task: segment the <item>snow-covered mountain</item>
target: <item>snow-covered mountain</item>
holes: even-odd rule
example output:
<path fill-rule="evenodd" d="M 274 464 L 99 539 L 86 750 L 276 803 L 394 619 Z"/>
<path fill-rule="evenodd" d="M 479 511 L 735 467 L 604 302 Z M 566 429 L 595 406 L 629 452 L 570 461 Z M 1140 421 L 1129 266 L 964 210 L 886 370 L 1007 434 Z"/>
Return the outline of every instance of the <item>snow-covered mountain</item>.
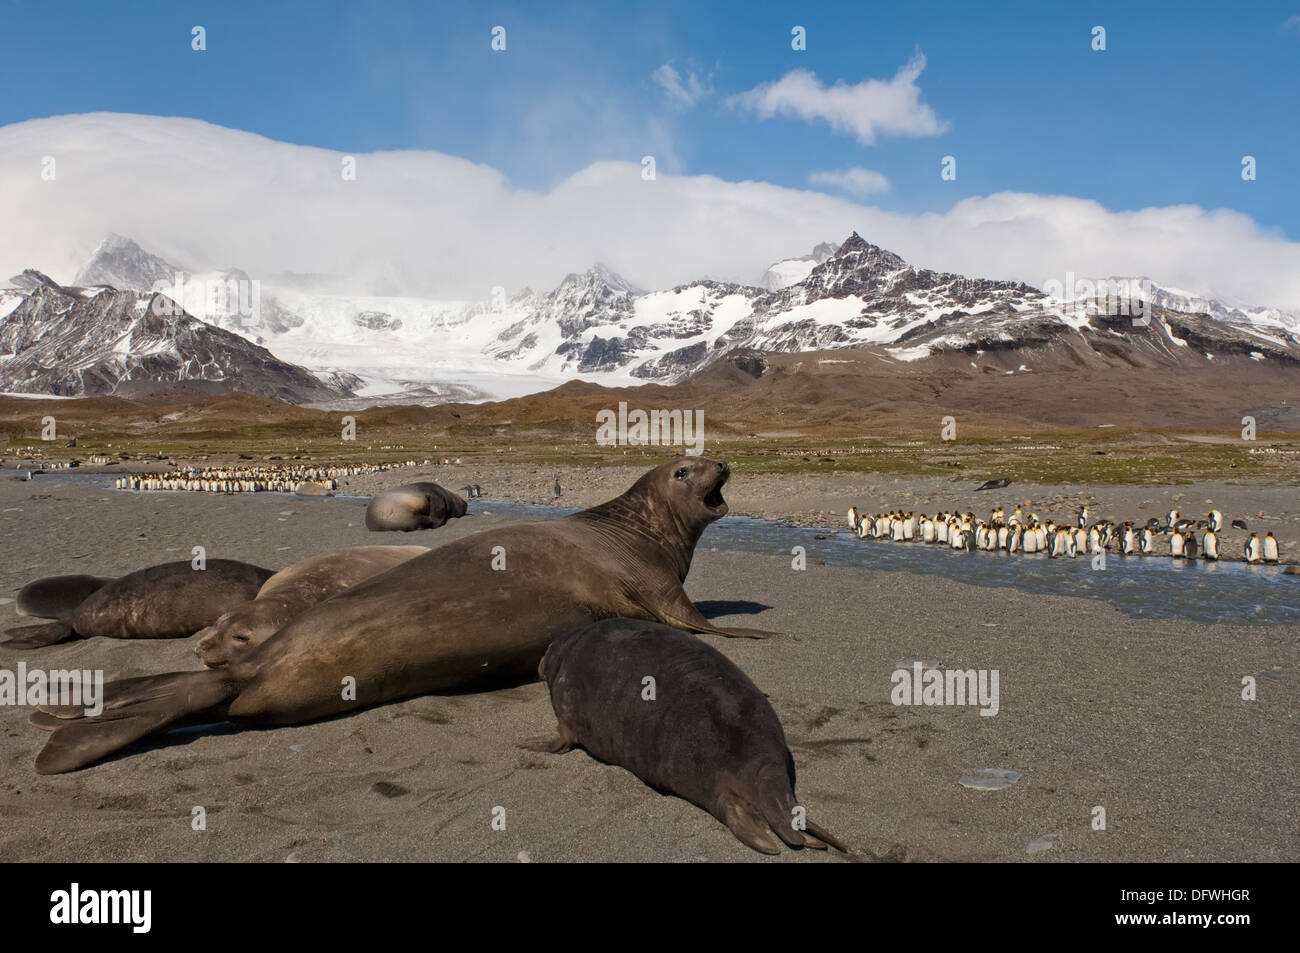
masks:
<path fill-rule="evenodd" d="M 823 263 L 836 253 L 838 245 L 832 242 L 822 242 L 815 246 L 810 254 L 797 258 L 784 259 L 769 266 L 756 282 L 757 286 L 769 291 L 775 291 L 798 283 L 806 279 L 814 267 Z"/>
<path fill-rule="evenodd" d="M 295 403 L 328 400 L 348 395 L 345 388 L 329 386 L 305 369 L 285 363 L 262 347 L 186 314 L 163 295 L 106 287 L 62 287 L 40 272 L 29 270 L 11 281 L 12 288 L 0 291 L 0 391 L 65 396 L 116 394 L 129 397 L 180 385 L 215 393 L 233 389 Z"/>
<path fill-rule="evenodd" d="M 184 284 L 172 292 L 194 316 L 311 371 L 337 406 L 341 390 L 357 395 L 347 404 L 495 399 L 537 392 L 577 378 L 613 385 L 681 381 L 726 353 L 742 349 L 782 353 L 872 346 L 888 361 L 907 362 L 945 355 L 1056 346 L 1062 361 L 1137 347 L 1182 363 L 1228 353 L 1300 364 L 1300 322 L 1283 312 L 1235 307 L 1149 283 L 1153 321 L 1136 321 L 1109 313 L 1095 301 L 1061 301 L 1023 283 L 974 278 L 917 267 L 854 234 L 836 248 L 824 243 L 803 257 L 771 265 L 758 286 L 703 279 L 668 290 L 642 291 L 603 265 L 566 277 L 550 292 L 503 293 L 484 303 L 323 293 L 320 282 L 278 278 L 268 287 L 232 267 L 184 275 Z M 182 270 L 120 236 L 109 236 L 77 278 L 143 292 Z"/>

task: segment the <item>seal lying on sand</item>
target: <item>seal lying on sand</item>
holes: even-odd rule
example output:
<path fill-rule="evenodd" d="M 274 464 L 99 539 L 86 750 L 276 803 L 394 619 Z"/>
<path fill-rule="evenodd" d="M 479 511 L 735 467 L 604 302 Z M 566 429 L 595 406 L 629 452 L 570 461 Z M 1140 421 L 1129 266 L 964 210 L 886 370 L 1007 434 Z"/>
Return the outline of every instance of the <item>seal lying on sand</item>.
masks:
<path fill-rule="evenodd" d="M 487 530 L 442 546 L 355 586 L 305 612 L 243 658 L 224 668 L 123 680 L 106 686 L 104 714 L 86 719 L 81 708 L 43 706 L 33 721 L 50 728 L 48 714 L 70 720 L 56 728 L 35 762 L 38 773 L 60 773 L 87 765 L 139 738 L 186 719 L 221 720 L 260 726 L 293 724 L 420 694 L 515 683 L 536 677 L 537 664 L 553 638 L 584 623 L 615 616 L 649 619 L 694 632 L 760 638 L 772 633 L 714 627 L 701 614 L 682 589 L 700 533 L 728 510 L 721 491 L 730 474 L 726 465 L 697 457 L 680 459 L 647 472 L 619 498 L 558 520 Z"/>
<path fill-rule="evenodd" d="M 556 637 L 542 659 L 539 672 L 548 684 L 558 725 L 558 738 L 547 750 L 557 754 L 579 745 L 599 760 L 624 767 L 656 790 L 673 793 L 711 813 L 747 846 L 769 855 L 781 852 L 772 832 L 789 846 L 845 849 L 835 838 L 806 818 L 795 798 L 795 770 L 778 717 L 765 696 L 743 672 L 714 647 L 685 632 L 653 622 L 618 618 L 587 625 Z M 653 678 L 653 698 L 647 698 L 648 678 Z"/>
<path fill-rule="evenodd" d="M 370 500 L 365 513 L 365 526 L 372 531 L 410 531 L 440 527 L 450 519 L 464 516 L 468 506 L 463 498 L 433 482 L 419 482 L 391 488 L 380 492 Z"/>
<path fill-rule="evenodd" d="M 227 612 L 203 632 L 194 652 L 206 666 L 215 668 L 224 665 L 245 654 L 308 609 L 354 585 L 429 551 L 427 546 L 359 546 L 314 556 L 278 572 L 267 580 L 253 599 Z"/>
<path fill-rule="evenodd" d="M 3 644 L 13 648 L 30 649 L 78 638 L 104 637 L 122 639 L 184 638 L 212 623 L 225 612 L 254 598 L 273 571 L 238 561 L 217 559 L 207 561 L 205 570 L 194 569 L 189 561 L 178 561 L 142 569 L 107 583 L 76 602 L 71 602 L 88 587 L 84 577 L 54 577 L 31 584 L 25 588 L 40 592 L 41 611 L 53 613 L 58 579 L 83 580 L 66 585 L 70 608 L 61 614 L 57 622 L 6 629 L 11 638 Z"/>
<path fill-rule="evenodd" d="M 86 598 L 113 581 L 115 577 L 100 577 L 78 574 L 48 577 L 37 580 L 23 587 L 16 597 L 16 608 L 19 614 L 46 619 L 67 619 Z"/>

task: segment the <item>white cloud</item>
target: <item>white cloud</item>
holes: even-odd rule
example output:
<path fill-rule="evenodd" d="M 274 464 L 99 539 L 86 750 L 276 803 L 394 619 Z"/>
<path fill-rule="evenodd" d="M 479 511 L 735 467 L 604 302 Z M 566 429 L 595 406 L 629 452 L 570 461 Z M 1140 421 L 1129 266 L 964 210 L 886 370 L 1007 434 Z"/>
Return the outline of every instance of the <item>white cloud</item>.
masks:
<path fill-rule="evenodd" d="M 1291 16 L 1281 24 L 1280 29 L 1284 31 L 1291 31 L 1300 34 L 1300 14 L 1296 14 Z"/>
<path fill-rule="evenodd" d="M 847 193 L 860 196 L 889 191 L 891 187 L 889 179 L 881 173 L 859 167 L 853 167 L 843 170 L 821 171 L 810 173 L 809 182 L 814 185 L 825 185 L 840 189 Z"/>
<path fill-rule="evenodd" d="M 889 80 L 868 79 L 851 86 L 841 81 L 830 87 L 824 86 L 811 71 L 800 69 L 791 71 L 776 82 L 764 84 L 728 99 L 730 105 L 749 110 L 764 119 L 780 116 L 826 121 L 835 132 L 854 135 L 863 145 L 873 145 L 879 135 L 926 137 L 942 134 L 948 127 L 921 98 L 921 90 L 915 83 L 927 64 L 924 55 L 919 51 Z"/>
<path fill-rule="evenodd" d="M 107 232 L 124 234 L 171 261 L 196 268 L 240 267 L 266 283 L 285 272 L 338 275 L 338 289 L 358 293 L 377 290 L 451 298 L 488 299 L 493 287 L 550 289 L 566 274 L 603 261 L 643 288 L 664 288 L 706 275 L 746 282 L 768 264 L 854 231 L 923 267 L 1040 285 L 1069 271 L 1081 276 L 1144 275 L 1165 284 L 1246 302 L 1300 310 L 1300 247 L 1241 213 L 1181 206 L 1115 212 L 1087 199 L 1013 192 L 966 199 L 944 212 L 915 214 L 887 211 L 844 197 L 762 183 L 660 173 L 654 182 L 642 181 L 639 152 L 629 161 L 594 163 L 542 193 L 514 188 L 496 169 L 437 152 L 405 151 L 357 155 L 357 180 L 343 181 L 339 152 L 287 144 L 193 120 L 102 113 L 51 118 L 0 127 L 0 281 L 30 265 L 68 282 Z M 41 180 L 41 161 L 47 154 L 57 161 L 55 182 Z"/>
<path fill-rule="evenodd" d="M 705 97 L 712 94 L 713 89 L 710 77 L 701 78 L 696 72 L 689 72 L 685 80 L 671 64 L 665 63 L 652 74 L 652 78 L 666 93 L 671 101 L 678 106 L 691 107 Z"/>

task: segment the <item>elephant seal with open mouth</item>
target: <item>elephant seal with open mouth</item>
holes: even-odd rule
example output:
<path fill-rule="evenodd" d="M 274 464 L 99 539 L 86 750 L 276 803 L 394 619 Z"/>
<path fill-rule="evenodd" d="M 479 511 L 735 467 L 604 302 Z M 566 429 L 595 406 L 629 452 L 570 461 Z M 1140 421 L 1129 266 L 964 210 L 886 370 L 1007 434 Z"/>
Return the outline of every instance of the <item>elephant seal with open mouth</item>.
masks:
<path fill-rule="evenodd" d="M 61 773 L 87 765 L 144 736 L 185 720 L 226 720 L 255 727 L 294 724 L 422 694 L 511 684 L 535 678 L 539 662 L 553 638 L 585 623 L 616 616 L 646 619 L 694 632 L 760 638 L 771 633 L 714 627 L 705 619 L 683 589 L 696 544 L 706 527 L 728 511 L 721 490 L 731 474 L 726 464 L 690 456 L 649 470 L 621 497 L 557 520 L 487 530 L 442 546 L 350 588 L 305 612 L 239 661 L 220 669 L 127 679 L 106 686 L 104 714 L 88 718 L 80 708 L 42 706 L 33 721 L 54 731 L 35 761 L 39 774 Z M 68 721 L 53 727 L 51 715 Z"/>

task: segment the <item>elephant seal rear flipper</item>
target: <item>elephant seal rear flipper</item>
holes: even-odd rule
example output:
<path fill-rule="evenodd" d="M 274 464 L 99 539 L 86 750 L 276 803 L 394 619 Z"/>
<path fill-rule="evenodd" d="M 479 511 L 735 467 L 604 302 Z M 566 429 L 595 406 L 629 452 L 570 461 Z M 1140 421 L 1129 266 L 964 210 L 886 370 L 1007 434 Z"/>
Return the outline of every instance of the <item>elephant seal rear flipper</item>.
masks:
<path fill-rule="evenodd" d="M 53 727 L 48 740 L 36 758 L 35 769 L 38 774 L 63 773 L 96 761 L 134 741 L 198 714 L 210 712 L 220 717 L 226 703 L 239 692 L 239 686 L 221 678 L 219 671 L 207 670 L 125 680 L 114 684 L 123 687 L 114 706 L 106 703 L 104 713 L 94 718 L 78 717 L 80 710 L 62 725 Z M 69 717 L 56 709 L 41 707 L 39 711 L 48 715 L 36 725 L 49 731 L 48 716 Z"/>
<path fill-rule="evenodd" d="M 13 627 L 5 630 L 5 634 L 11 637 L 0 642 L 0 646 L 21 650 L 45 647 L 78 638 L 71 623 L 66 621 L 53 622 Z"/>

